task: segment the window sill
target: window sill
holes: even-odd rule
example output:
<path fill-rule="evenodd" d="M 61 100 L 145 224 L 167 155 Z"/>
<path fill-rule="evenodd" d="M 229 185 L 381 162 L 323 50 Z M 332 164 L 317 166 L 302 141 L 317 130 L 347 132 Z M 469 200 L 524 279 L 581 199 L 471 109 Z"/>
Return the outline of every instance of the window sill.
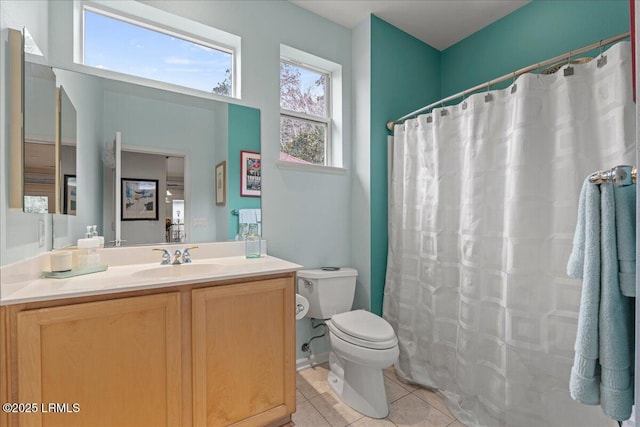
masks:
<path fill-rule="evenodd" d="M 347 168 L 328 166 L 318 165 L 302 163 L 298 163 L 281 160 L 276 160 L 276 166 L 280 169 L 285 169 L 302 171 L 307 172 L 314 172 L 319 173 L 332 174 L 343 175 L 347 173 Z"/>

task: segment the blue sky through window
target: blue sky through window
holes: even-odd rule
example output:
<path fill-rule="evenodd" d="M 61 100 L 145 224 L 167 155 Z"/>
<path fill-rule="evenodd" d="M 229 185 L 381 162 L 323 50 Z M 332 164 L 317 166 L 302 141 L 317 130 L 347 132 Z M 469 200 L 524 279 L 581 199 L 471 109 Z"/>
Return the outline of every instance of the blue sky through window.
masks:
<path fill-rule="evenodd" d="M 115 19 L 85 9 L 84 58 L 85 65 L 101 68 L 187 87 L 211 93 L 214 87 L 225 80 L 227 70 L 232 71 L 232 55 L 228 53 Z M 230 86 L 226 95 L 231 96 Z"/>

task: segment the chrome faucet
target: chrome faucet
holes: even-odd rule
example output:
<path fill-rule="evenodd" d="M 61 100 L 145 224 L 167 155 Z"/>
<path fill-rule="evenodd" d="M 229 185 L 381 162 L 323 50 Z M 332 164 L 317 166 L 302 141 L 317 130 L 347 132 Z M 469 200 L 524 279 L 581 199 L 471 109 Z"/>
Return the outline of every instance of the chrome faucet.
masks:
<path fill-rule="evenodd" d="M 190 252 L 190 250 L 193 250 L 198 248 L 198 246 L 193 246 L 184 249 L 182 255 L 182 263 L 186 263 L 184 264 L 190 263 L 192 262 Z"/>
<path fill-rule="evenodd" d="M 163 252 L 162 256 L 161 265 L 169 265 L 167 264 L 175 265 L 186 264 L 192 262 L 191 258 L 190 251 L 198 248 L 198 246 L 194 246 L 186 248 L 181 252 L 179 249 L 175 249 L 173 256 L 173 261 L 171 261 L 171 255 L 167 249 L 154 248 L 153 251 L 159 251 Z"/>
<path fill-rule="evenodd" d="M 171 257 L 168 251 L 165 249 L 154 248 L 153 251 L 159 251 L 163 252 L 162 256 L 161 265 L 166 265 L 170 264 Z"/>

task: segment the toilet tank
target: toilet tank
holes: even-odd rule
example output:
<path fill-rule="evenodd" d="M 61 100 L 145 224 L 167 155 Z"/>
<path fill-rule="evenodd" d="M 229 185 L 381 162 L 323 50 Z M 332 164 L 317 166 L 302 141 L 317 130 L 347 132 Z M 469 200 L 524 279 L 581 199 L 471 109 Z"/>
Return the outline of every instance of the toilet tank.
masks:
<path fill-rule="evenodd" d="M 306 298 L 309 302 L 309 310 L 306 316 L 318 319 L 329 319 L 335 314 L 346 312 L 351 310 L 355 294 L 356 278 L 358 274 L 357 270 L 352 268 L 341 268 L 333 272 L 320 269 L 303 270 L 297 271 L 297 283 L 298 293 Z"/>

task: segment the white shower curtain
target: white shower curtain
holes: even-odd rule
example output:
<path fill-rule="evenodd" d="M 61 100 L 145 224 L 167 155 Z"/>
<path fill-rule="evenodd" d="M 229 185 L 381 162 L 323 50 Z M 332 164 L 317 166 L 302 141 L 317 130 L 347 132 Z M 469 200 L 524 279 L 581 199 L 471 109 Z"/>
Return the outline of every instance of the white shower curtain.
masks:
<path fill-rule="evenodd" d="M 630 43 L 622 42 L 606 51 L 607 64 L 598 69 L 596 61 L 574 66 L 574 75 L 564 77 L 563 69 L 552 75 L 523 75 L 510 88 L 490 92 L 491 100 L 486 101 L 486 93 L 477 94 L 455 106 L 439 109 L 396 127 L 389 199 L 389 250 L 383 313 L 397 333 L 400 345 L 399 375 L 422 385 L 439 389 L 458 418 L 467 425 L 520 427 L 563 426 L 598 427 L 616 425 L 596 407 L 582 405 L 570 399 L 568 388 L 580 299 L 580 281 L 567 278 L 566 271 L 576 220 L 578 198 L 583 179 L 593 171 L 635 162 L 635 107 L 632 100 Z"/>

